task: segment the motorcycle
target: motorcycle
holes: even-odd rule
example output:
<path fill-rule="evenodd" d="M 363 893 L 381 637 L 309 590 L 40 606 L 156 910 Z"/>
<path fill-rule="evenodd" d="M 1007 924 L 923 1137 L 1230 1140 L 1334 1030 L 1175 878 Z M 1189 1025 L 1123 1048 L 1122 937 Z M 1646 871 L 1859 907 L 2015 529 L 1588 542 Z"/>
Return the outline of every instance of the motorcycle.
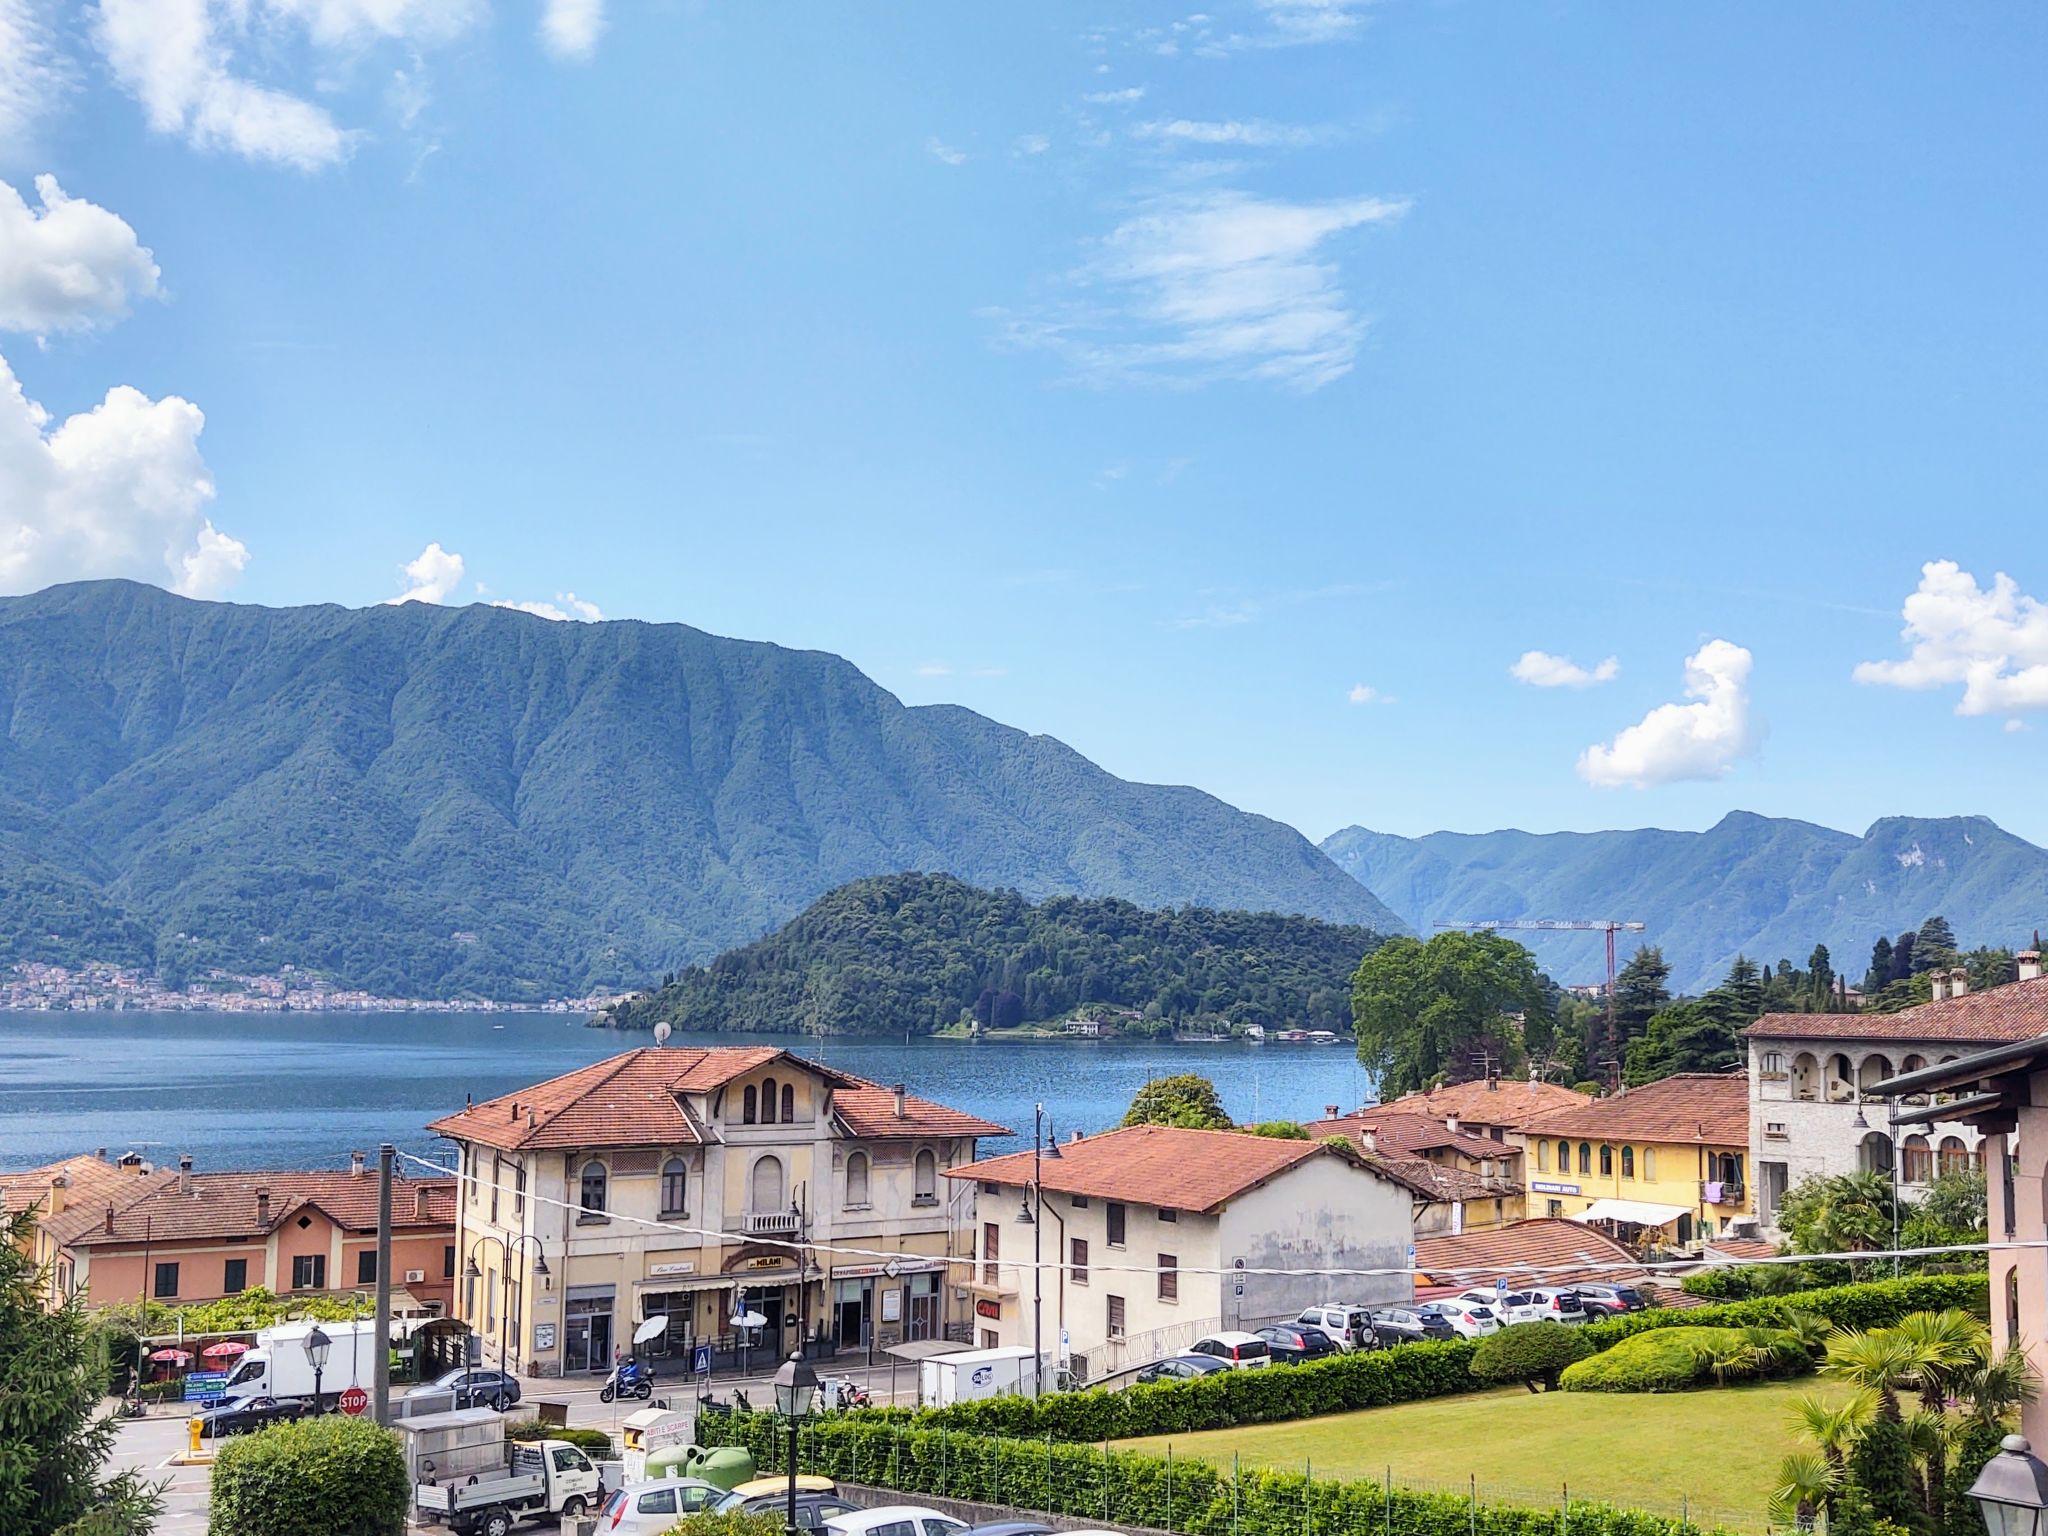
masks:
<path fill-rule="evenodd" d="M 628 1397 L 644 1400 L 651 1398 L 654 1385 L 654 1373 L 651 1367 L 644 1365 L 636 1359 L 629 1359 L 616 1365 L 600 1389 L 600 1402 L 611 1403 L 615 1398 Z"/>

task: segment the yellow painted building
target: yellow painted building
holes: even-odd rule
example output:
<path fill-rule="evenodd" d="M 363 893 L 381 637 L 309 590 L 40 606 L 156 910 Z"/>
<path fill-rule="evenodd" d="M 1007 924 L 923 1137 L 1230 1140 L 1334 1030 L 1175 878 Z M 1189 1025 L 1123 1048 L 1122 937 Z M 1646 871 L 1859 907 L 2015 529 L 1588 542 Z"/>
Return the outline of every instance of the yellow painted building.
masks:
<path fill-rule="evenodd" d="M 1585 1219 L 1640 1245 L 1688 1244 L 1724 1233 L 1730 1221 L 1751 1211 L 1746 1165 L 1749 1143 L 1749 1111 L 1747 1075 L 1679 1074 L 1661 1081 L 1544 1115 L 1527 1124 L 1526 1175 L 1529 1215 Z"/>

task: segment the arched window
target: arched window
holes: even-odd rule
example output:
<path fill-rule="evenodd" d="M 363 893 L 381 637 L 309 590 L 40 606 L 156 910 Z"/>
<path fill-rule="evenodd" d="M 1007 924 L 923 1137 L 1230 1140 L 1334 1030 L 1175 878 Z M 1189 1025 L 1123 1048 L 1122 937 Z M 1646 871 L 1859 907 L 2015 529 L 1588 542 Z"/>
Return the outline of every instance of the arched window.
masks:
<path fill-rule="evenodd" d="M 1657 1178 L 1655 1149 L 1646 1147 L 1643 1152 L 1643 1179 L 1653 1181 Z"/>
<path fill-rule="evenodd" d="M 1892 1142 L 1883 1132 L 1870 1132 L 1864 1137 L 1859 1147 L 1859 1170 L 1864 1172 L 1889 1173 L 1892 1167 L 1893 1153 Z"/>
<path fill-rule="evenodd" d="M 1925 1057 L 1917 1053 L 1911 1053 L 1903 1058 L 1900 1069 L 1900 1074 L 1905 1075 L 1925 1068 L 1928 1064 Z"/>
<path fill-rule="evenodd" d="M 1602 1177 L 1611 1177 L 1613 1173 L 1613 1146 L 1603 1143 L 1599 1148 L 1599 1172 Z"/>
<path fill-rule="evenodd" d="M 750 1211 L 755 1214 L 779 1213 L 783 1206 L 783 1168 L 779 1159 L 772 1155 L 764 1155 L 752 1166 Z"/>
<path fill-rule="evenodd" d="M 761 1097 L 761 1123 L 775 1123 L 777 1116 L 777 1084 L 775 1079 L 770 1077 L 763 1083 Z"/>
<path fill-rule="evenodd" d="M 579 1204 L 581 1211 L 589 1215 L 601 1216 L 607 1211 L 608 1172 L 603 1162 L 593 1159 L 583 1166 L 580 1177 Z"/>
<path fill-rule="evenodd" d="M 1942 1138 L 1938 1150 L 1939 1173 L 1947 1174 L 1965 1170 L 1970 1166 L 1971 1160 L 1967 1146 L 1961 1138 L 1952 1135 Z"/>
<path fill-rule="evenodd" d="M 1548 1171 L 1550 1163 L 1549 1154 L 1549 1145 L 1547 1141 L 1539 1140 L 1537 1144 L 1537 1171 Z"/>
<path fill-rule="evenodd" d="M 1559 1141 L 1557 1145 L 1557 1168 L 1560 1173 L 1568 1173 L 1571 1169 L 1571 1144 L 1566 1141 Z"/>
<path fill-rule="evenodd" d="M 781 1089 L 780 1108 L 782 1121 L 786 1123 L 793 1123 L 795 1118 L 794 1107 L 794 1091 L 793 1084 L 785 1083 Z"/>
<path fill-rule="evenodd" d="M 1851 1065 L 1846 1054 L 1837 1053 L 1828 1057 L 1825 1074 L 1825 1097 L 1828 1102 L 1846 1102 L 1856 1095 Z"/>
<path fill-rule="evenodd" d="M 1926 1137 L 1916 1134 L 1905 1137 L 1901 1147 L 1902 1179 L 1908 1183 L 1925 1183 L 1933 1177 L 1933 1152 Z"/>
<path fill-rule="evenodd" d="M 1790 1075 L 1791 1094 L 1794 1101 L 1817 1102 L 1821 1095 L 1820 1061 L 1810 1052 L 1800 1052 L 1793 1059 Z"/>
<path fill-rule="evenodd" d="M 870 1165 L 868 1156 L 864 1152 L 856 1151 L 849 1155 L 846 1165 L 845 1204 L 848 1209 L 868 1207 L 870 1201 L 869 1185 L 870 1179 Z"/>
<path fill-rule="evenodd" d="M 1621 1176 L 1625 1179 L 1633 1179 L 1636 1173 L 1635 1164 L 1635 1150 L 1632 1146 L 1624 1145 L 1621 1149 Z"/>
<path fill-rule="evenodd" d="M 664 1162 L 661 1174 L 660 1195 L 661 1215 L 668 1216 L 688 1214 L 687 1191 L 688 1169 L 686 1161 L 680 1157 L 671 1157 Z"/>
<path fill-rule="evenodd" d="M 743 1098 L 743 1124 L 754 1124 L 757 1120 L 757 1089 L 750 1085 L 745 1088 Z"/>
<path fill-rule="evenodd" d="M 1578 1149 L 1578 1171 L 1582 1174 L 1590 1174 L 1592 1170 L 1590 1143 L 1580 1142 Z"/>
<path fill-rule="evenodd" d="M 918 1203 L 937 1202 L 937 1160 L 932 1150 L 924 1149 L 917 1154 L 914 1166 L 914 1201 Z"/>
<path fill-rule="evenodd" d="M 1863 1059 L 1858 1068 L 1858 1087 L 1860 1092 L 1866 1095 L 1873 1094 L 1882 1083 L 1893 1075 L 1892 1065 L 1888 1057 L 1879 1053 L 1873 1053 Z"/>

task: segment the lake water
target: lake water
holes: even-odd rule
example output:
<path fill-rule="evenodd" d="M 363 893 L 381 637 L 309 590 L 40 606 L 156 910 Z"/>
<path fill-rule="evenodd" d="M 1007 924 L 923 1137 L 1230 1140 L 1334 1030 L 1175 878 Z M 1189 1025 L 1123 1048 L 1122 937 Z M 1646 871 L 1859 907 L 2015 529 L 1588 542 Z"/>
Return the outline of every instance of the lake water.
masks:
<path fill-rule="evenodd" d="M 352 1149 L 373 1150 L 383 1139 L 422 1155 L 447 1149 L 424 1131 L 425 1122 L 463 1106 L 465 1092 L 485 1100 L 624 1049 L 650 1043 L 650 1036 L 589 1029 L 575 1016 L 394 1013 L 235 1015 L 126 1012 L 0 1012 L 0 1170 L 20 1169 L 76 1152 L 136 1149 L 159 1163 L 189 1152 L 201 1169 L 344 1166 Z M 699 1035 L 675 1043 L 779 1044 L 880 1083 L 906 1082 L 916 1093 L 1020 1129 L 1028 1146 L 1034 1102 L 1043 1102 L 1059 1131 L 1104 1129 L 1119 1120 L 1133 1093 L 1149 1078 L 1191 1070 L 1215 1080 L 1228 1111 L 1239 1120 L 1318 1117 L 1327 1103 L 1353 1107 L 1369 1097 L 1370 1077 L 1342 1046 L 917 1040 Z M 992 1139 L 984 1148 L 1003 1151 L 1016 1143 Z"/>

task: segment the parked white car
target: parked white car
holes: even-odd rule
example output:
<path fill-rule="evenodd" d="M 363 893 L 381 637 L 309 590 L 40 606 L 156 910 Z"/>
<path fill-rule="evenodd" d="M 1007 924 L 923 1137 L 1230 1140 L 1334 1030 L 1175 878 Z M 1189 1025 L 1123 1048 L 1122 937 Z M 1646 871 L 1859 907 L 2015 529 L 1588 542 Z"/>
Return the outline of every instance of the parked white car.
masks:
<path fill-rule="evenodd" d="M 1196 1340 L 1183 1354 L 1200 1354 L 1221 1360 L 1238 1369 L 1268 1366 L 1272 1363 L 1271 1349 L 1267 1341 L 1252 1333 L 1240 1331 L 1223 1331 Z"/>
<path fill-rule="evenodd" d="M 1487 1306 L 1508 1326 L 1541 1321 L 1580 1323 L 1585 1322 L 1585 1312 L 1575 1293 L 1566 1288 L 1540 1287 L 1501 1293 L 1468 1289 L 1459 1299 Z"/>
<path fill-rule="evenodd" d="M 1305 1308 L 1296 1319 L 1296 1324 L 1321 1328 L 1344 1352 L 1374 1347 L 1375 1339 L 1370 1310 L 1362 1306 L 1349 1304 L 1325 1304 Z"/>
<path fill-rule="evenodd" d="M 1567 1287 L 1538 1287 L 1529 1292 L 1531 1299 L 1541 1308 L 1540 1319 L 1578 1325 L 1588 1320 L 1588 1312 L 1576 1291 Z"/>
<path fill-rule="evenodd" d="M 598 1517 L 598 1530 L 605 1536 L 659 1536 L 673 1527 L 683 1516 L 706 1510 L 725 1497 L 725 1490 L 699 1479 L 665 1478 L 627 1484 L 611 1494 L 602 1507 Z"/>
<path fill-rule="evenodd" d="M 1426 1302 L 1414 1308 L 1418 1312 L 1442 1317 L 1460 1337 L 1477 1338 L 1497 1332 L 1502 1325 L 1489 1303 L 1476 1303 L 1460 1295 Z"/>
<path fill-rule="evenodd" d="M 927 1507 L 910 1505 L 896 1505 L 858 1510 L 832 1519 L 822 1528 L 828 1536 L 958 1536 L 967 1529 L 965 1523 Z"/>

